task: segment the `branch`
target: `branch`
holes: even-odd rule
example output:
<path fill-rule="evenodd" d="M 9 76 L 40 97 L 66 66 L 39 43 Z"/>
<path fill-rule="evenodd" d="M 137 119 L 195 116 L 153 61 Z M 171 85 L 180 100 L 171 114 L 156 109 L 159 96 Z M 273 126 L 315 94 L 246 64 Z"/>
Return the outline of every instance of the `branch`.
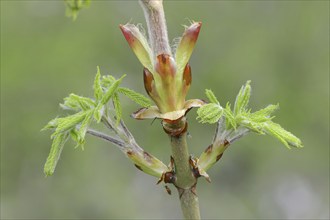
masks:
<path fill-rule="evenodd" d="M 118 146 L 122 149 L 125 147 L 125 143 L 121 141 L 111 137 L 103 133 L 90 129 L 88 129 L 87 132 L 89 134 L 102 139 L 110 142 Z"/>

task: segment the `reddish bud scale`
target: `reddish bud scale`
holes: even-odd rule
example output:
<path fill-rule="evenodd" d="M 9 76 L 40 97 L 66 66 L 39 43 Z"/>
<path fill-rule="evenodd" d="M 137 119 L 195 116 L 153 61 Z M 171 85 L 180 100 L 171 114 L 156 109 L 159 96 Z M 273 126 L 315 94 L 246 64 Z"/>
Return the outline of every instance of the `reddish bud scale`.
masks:
<path fill-rule="evenodd" d="M 186 30 L 184 34 L 185 38 L 191 42 L 195 43 L 197 40 L 201 27 L 202 23 L 200 22 L 196 22 L 198 23 L 195 23 L 188 28 Z"/>
<path fill-rule="evenodd" d="M 130 47 L 132 47 L 133 44 L 135 39 L 134 36 L 130 30 L 123 25 L 120 25 L 120 28 L 124 36 Z"/>
<path fill-rule="evenodd" d="M 154 80 L 154 78 L 151 72 L 146 68 L 144 68 L 143 73 L 144 79 L 144 83 L 145 89 L 149 96 L 151 96 L 152 90 L 153 92 L 152 84 Z"/>
<path fill-rule="evenodd" d="M 163 78 L 170 76 L 174 77 L 174 76 L 176 72 L 176 67 L 174 59 L 169 55 L 167 54 L 161 54 L 157 56 L 157 63 L 156 61 L 155 69 L 159 75 Z"/>
<path fill-rule="evenodd" d="M 187 62 L 187 66 L 186 64 L 183 74 L 183 79 L 185 83 L 186 86 L 190 86 L 192 81 L 191 68 L 189 64 Z"/>

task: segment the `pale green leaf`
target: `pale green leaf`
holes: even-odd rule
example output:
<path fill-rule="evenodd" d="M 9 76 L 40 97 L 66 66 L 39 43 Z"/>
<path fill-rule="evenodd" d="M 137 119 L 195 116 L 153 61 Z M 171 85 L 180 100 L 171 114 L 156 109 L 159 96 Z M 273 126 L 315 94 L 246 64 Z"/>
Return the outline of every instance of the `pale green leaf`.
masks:
<path fill-rule="evenodd" d="M 219 104 L 219 102 L 214 94 L 211 90 L 206 89 L 205 93 L 207 97 L 211 103 Z"/>
<path fill-rule="evenodd" d="M 251 90 L 250 81 L 247 81 L 245 85 L 241 87 L 241 88 L 236 98 L 234 108 L 234 114 L 237 115 L 241 113 L 242 112 L 246 111 L 246 108 L 249 102 L 250 97 L 251 93 Z"/>
<path fill-rule="evenodd" d="M 100 103 L 98 104 L 105 105 L 107 103 L 116 91 L 122 80 L 126 75 L 124 75 L 119 79 L 117 80 L 109 87 L 100 101 Z"/>
<path fill-rule="evenodd" d="M 145 96 L 130 89 L 126 88 L 120 87 L 117 91 L 122 94 L 123 94 L 129 98 L 133 101 L 142 106 L 143 107 L 150 107 L 152 103 L 151 104 L 151 100 L 146 97 Z"/>
<path fill-rule="evenodd" d="M 217 122 L 221 117 L 223 113 L 223 108 L 219 105 L 214 103 L 210 103 L 200 107 L 197 111 L 197 120 L 202 123 L 208 123 L 212 124 Z"/>
<path fill-rule="evenodd" d="M 234 114 L 233 113 L 231 110 L 230 105 L 231 104 L 227 103 L 225 108 L 224 109 L 224 113 L 226 120 L 226 126 L 228 130 L 231 128 L 232 128 L 236 129 L 237 125 Z"/>
<path fill-rule="evenodd" d="M 118 93 L 114 93 L 113 98 L 112 98 L 115 111 L 116 115 L 116 124 L 118 125 L 122 117 L 122 108 L 119 98 Z"/>
<path fill-rule="evenodd" d="M 266 125 L 264 126 L 265 132 L 275 137 L 281 141 L 287 148 L 293 147 L 297 147 L 298 148 L 303 147 L 301 140 L 294 135 L 288 131 L 287 131 L 278 124 L 270 121 L 270 122 L 265 123 Z"/>
<path fill-rule="evenodd" d="M 64 109 L 68 109 L 76 111 L 84 110 L 83 111 L 89 110 L 95 107 L 95 102 L 91 99 L 86 97 L 80 96 L 77 95 L 72 93 L 68 97 L 64 98 L 64 103 L 59 105 Z"/>
<path fill-rule="evenodd" d="M 87 112 L 85 117 L 83 121 L 81 123 L 78 130 L 77 131 L 77 146 L 81 146 L 83 150 L 83 146 L 85 142 L 85 136 L 88 129 L 93 119 L 93 111 L 91 110 Z"/>
<path fill-rule="evenodd" d="M 104 109 L 104 105 L 106 105 L 113 96 L 114 94 L 117 90 L 122 80 L 126 75 L 123 75 L 120 79 L 116 80 L 113 81 L 113 80 L 114 78 L 112 76 L 108 76 L 104 78 L 107 82 L 112 81 L 112 84 L 106 85 L 109 87 L 107 87 L 105 92 L 98 104 L 95 108 L 94 112 L 94 116 L 95 120 L 99 123 L 101 120 L 103 113 Z M 103 83 L 103 80 L 102 81 Z"/>
<path fill-rule="evenodd" d="M 89 112 L 79 112 L 77 113 L 66 117 L 58 118 L 57 119 L 57 127 L 55 131 L 52 135 L 53 136 L 51 137 L 56 136 L 61 133 L 69 130 L 73 128 L 78 124 L 83 121 L 86 116 L 86 114 Z"/>
<path fill-rule="evenodd" d="M 58 125 L 58 118 L 54 118 L 56 119 L 53 119 L 47 123 L 47 125 L 40 130 L 43 131 L 50 129 L 55 129 Z"/>
<path fill-rule="evenodd" d="M 105 75 L 107 76 L 102 76 L 101 85 L 103 88 L 107 88 L 111 86 L 116 80 L 112 75 Z"/>
<path fill-rule="evenodd" d="M 249 119 L 251 118 L 247 118 L 245 119 L 240 122 L 240 125 L 247 128 L 252 131 L 260 134 L 264 134 L 263 129 L 264 123 L 255 122 L 251 120 Z"/>
<path fill-rule="evenodd" d="M 69 134 L 66 132 L 54 136 L 50 152 L 44 166 L 44 173 L 48 176 L 52 175 L 54 173 L 57 163 L 59 159 L 64 146 L 64 145 L 68 139 Z"/>
<path fill-rule="evenodd" d="M 96 106 L 94 110 L 94 118 L 98 124 L 101 120 L 103 115 L 104 110 L 104 106 L 99 104 L 99 105 Z"/>
<path fill-rule="evenodd" d="M 77 18 L 78 14 L 78 13 L 82 8 L 86 8 L 89 7 L 90 3 L 90 0 L 64 0 L 66 5 L 66 14 L 68 17 L 72 17 L 74 21 Z"/>
<path fill-rule="evenodd" d="M 94 89 L 94 96 L 96 100 L 97 103 L 102 97 L 103 95 L 103 92 L 101 84 L 101 78 L 100 69 L 98 65 L 97 67 L 97 73 L 95 77 L 93 89 Z"/>
<path fill-rule="evenodd" d="M 79 142 L 78 130 L 76 126 L 75 128 L 71 129 L 70 132 L 70 136 L 73 141 L 77 143 Z"/>
<path fill-rule="evenodd" d="M 279 108 L 279 104 L 275 105 L 269 105 L 266 107 L 262 109 L 257 111 L 250 114 L 249 115 L 250 119 L 255 122 L 263 122 L 271 120 L 272 118 L 270 117 L 274 111 L 275 111 Z"/>

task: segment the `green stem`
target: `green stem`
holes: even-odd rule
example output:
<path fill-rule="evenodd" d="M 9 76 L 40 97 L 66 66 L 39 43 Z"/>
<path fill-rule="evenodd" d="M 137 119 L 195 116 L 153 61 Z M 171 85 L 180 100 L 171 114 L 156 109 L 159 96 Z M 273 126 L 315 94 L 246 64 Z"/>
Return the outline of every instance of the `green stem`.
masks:
<path fill-rule="evenodd" d="M 175 179 L 173 183 L 176 187 L 178 191 L 181 204 L 181 208 L 185 219 L 200 219 L 200 215 L 198 199 L 196 192 L 197 179 L 192 171 L 191 160 L 189 153 L 187 142 L 187 125 L 186 118 L 184 117 L 176 121 L 169 121 L 163 120 L 162 124 L 165 131 L 169 136 L 171 142 L 172 156 L 174 163 Z"/>
<path fill-rule="evenodd" d="M 182 211 L 185 219 L 200 219 L 200 215 L 198 198 L 196 193 L 196 189 L 195 189 L 197 181 L 192 172 L 191 167 L 189 161 L 190 158 L 186 139 L 187 137 L 186 131 L 178 136 L 170 136 L 172 151 L 172 156 L 174 160 L 176 178 L 175 185 L 177 188 L 179 193 Z"/>

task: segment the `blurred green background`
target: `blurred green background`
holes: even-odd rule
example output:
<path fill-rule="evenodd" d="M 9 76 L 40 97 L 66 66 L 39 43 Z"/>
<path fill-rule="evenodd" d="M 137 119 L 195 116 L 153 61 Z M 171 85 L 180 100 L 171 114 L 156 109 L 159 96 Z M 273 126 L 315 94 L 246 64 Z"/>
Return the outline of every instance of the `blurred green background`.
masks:
<path fill-rule="evenodd" d="M 218 164 L 209 171 L 212 181 L 211 185 L 201 178 L 198 188 L 203 219 L 245 219 L 250 218 L 271 219 L 329 219 L 329 1 L 165 1 L 165 5 L 170 39 L 181 36 L 183 29 L 182 24 L 189 24 L 189 19 L 203 22 L 202 30 L 191 61 L 193 82 L 188 98 L 204 98 L 204 88 L 211 88 L 223 104 L 233 101 L 241 85 L 252 79 L 253 94 L 250 107 L 255 110 L 271 103 L 280 103 L 281 108 L 276 114 L 276 121 L 302 139 L 306 148 L 288 150 L 278 141 L 268 136 L 249 135 L 232 145 Z M 163 186 L 156 185 L 156 179 L 148 176 L 136 169 L 118 149 L 101 140 L 89 136 L 84 151 L 74 148 L 72 141 L 66 145 L 54 176 L 45 179 L 42 169 L 51 145 L 50 132 L 40 132 L 41 128 L 51 119 L 62 113 L 58 105 L 70 92 L 87 96 L 92 96 L 92 82 L 99 64 L 102 74 L 112 74 L 117 77 L 127 74 L 123 84 L 145 94 L 142 82 L 142 68 L 120 32 L 118 25 L 128 22 L 145 24 L 142 11 L 136 1 L 92 1 L 90 8 L 82 11 L 75 22 L 65 16 L 65 9 L 63 1 L 2 1 L 1 6 L 1 219 L 42 219 L 61 218 L 148 219 L 181 218 L 181 213 L 177 196 L 173 187 L 174 196 L 167 195 Z M 158 121 L 135 121 L 128 116 L 139 107 L 124 99 L 124 118 L 140 145 L 168 164 L 170 152 L 167 138 Z M 197 156 L 210 144 L 215 127 L 195 123 L 196 110 L 189 112 L 190 147 L 193 154 Z"/>

